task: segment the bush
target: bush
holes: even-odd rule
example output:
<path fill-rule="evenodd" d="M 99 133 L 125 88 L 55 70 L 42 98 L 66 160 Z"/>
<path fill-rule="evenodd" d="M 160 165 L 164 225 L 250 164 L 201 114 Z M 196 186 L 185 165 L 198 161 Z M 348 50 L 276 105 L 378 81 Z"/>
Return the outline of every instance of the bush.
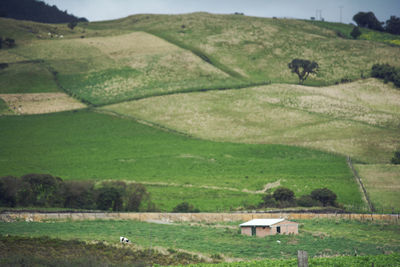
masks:
<path fill-rule="evenodd" d="M 400 69 L 396 69 L 395 67 L 391 66 L 388 64 L 374 64 L 372 67 L 371 72 L 371 76 L 377 78 L 384 79 L 385 83 L 389 81 L 393 82 L 396 87 L 400 87 Z"/>
<path fill-rule="evenodd" d="M 104 187 L 99 189 L 98 194 L 96 201 L 97 208 L 101 210 L 105 210 L 120 211 L 122 210 L 122 203 L 123 205 L 122 199 L 121 192 L 117 189 L 113 187 Z"/>
<path fill-rule="evenodd" d="M 333 192 L 330 190 L 326 188 L 321 188 L 323 189 L 316 189 L 311 192 L 311 198 L 322 203 L 323 206 L 334 206 L 338 205 L 336 203 L 337 195 Z"/>
<path fill-rule="evenodd" d="M 0 180 L 0 204 L 1 206 L 10 207 L 15 207 L 17 203 L 17 194 L 19 186 L 19 179 L 15 177 L 11 176 L 7 176 L 5 177 L 1 177 Z"/>
<path fill-rule="evenodd" d="M 362 34 L 359 28 L 360 27 L 354 27 L 350 34 L 354 39 L 356 39 Z"/>
<path fill-rule="evenodd" d="M 76 21 L 72 21 L 67 24 L 68 28 L 70 28 L 72 30 L 77 26 L 78 22 Z"/>
<path fill-rule="evenodd" d="M 304 207 L 308 207 L 319 206 L 320 204 L 319 202 L 315 200 L 309 195 L 304 195 L 297 199 L 297 204 L 300 206 Z"/>
<path fill-rule="evenodd" d="M 266 194 L 262 199 L 263 201 L 260 206 L 261 207 L 268 207 L 273 208 L 277 206 L 277 204 L 275 198 L 270 194 Z"/>
<path fill-rule="evenodd" d="M 194 208 L 194 206 L 186 202 L 183 202 L 179 204 L 173 209 L 173 212 L 185 212 L 183 213 L 190 212 L 199 212 L 199 209 Z"/>
<path fill-rule="evenodd" d="M 63 190 L 62 194 L 64 201 L 64 208 L 85 209 L 95 209 L 94 190 L 94 183 L 91 181 L 66 181 Z"/>
<path fill-rule="evenodd" d="M 55 207 L 62 207 L 63 203 L 62 196 L 60 193 L 63 183 L 62 179 L 58 177 L 54 177 L 48 174 L 28 174 L 21 177 L 22 183 L 23 194 L 28 202 L 28 205 L 38 206 Z M 21 197 L 20 195 L 20 200 L 22 200 Z"/>
<path fill-rule="evenodd" d="M 294 192 L 291 190 L 287 188 L 283 187 L 279 187 L 274 191 L 273 196 L 274 197 L 276 201 L 293 201 L 294 199 Z"/>
<path fill-rule="evenodd" d="M 394 157 L 391 159 L 391 163 L 394 164 L 400 164 L 400 150 L 399 150 L 394 153 Z"/>

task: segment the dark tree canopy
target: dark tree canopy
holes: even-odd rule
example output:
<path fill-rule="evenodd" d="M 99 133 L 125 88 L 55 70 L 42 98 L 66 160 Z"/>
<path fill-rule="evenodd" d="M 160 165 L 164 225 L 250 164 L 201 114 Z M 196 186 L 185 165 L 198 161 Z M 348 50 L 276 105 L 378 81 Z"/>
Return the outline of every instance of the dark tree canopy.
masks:
<path fill-rule="evenodd" d="M 64 11 L 59 10 L 55 5 L 51 6 L 41 1 L 35 0 L 0 0 L 0 16 L 10 18 L 21 20 L 28 20 L 45 23 L 67 23 L 73 21 L 78 21 L 83 22 L 88 20 L 85 18 L 79 18 Z"/>
<path fill-rule="evenodd" d="M 380 31 L 384 31 L 384 29 L 382 25 L 383 23 L 378 20 L 373 12 L 360 12 L 353 16 L 353 19 L 357 24 L 360 27 L 368 28 L 374 30 Z"/>
<path fill-rule="evenodd" d="M 388 33 L 400 35 L 400 17 L 392 16 L 391 16 L 389 20 L 386 21 L 386 26 L 385 28 Z"/>
<path fill-rule="evenodd" d="M 293 59 L 288 65 L 292 72 L 297 74 L 299 78 L 299 84 L 303 84 L 310 74 L 316 74 L 318 70 L 319 66 L 318 65 L 315 61 L 311 61 L 302 59 Z"/>

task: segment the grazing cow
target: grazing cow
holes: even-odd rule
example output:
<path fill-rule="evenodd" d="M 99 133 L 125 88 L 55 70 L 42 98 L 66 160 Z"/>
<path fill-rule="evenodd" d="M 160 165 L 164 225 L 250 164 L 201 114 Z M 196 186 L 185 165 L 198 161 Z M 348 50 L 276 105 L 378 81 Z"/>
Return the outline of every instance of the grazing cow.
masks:
<path fill-rule="evenodd" d="M 120 243 L 130 243 L 130 242 L 126 237 L 122 237 L 121 235 L 120 239 Z"/>

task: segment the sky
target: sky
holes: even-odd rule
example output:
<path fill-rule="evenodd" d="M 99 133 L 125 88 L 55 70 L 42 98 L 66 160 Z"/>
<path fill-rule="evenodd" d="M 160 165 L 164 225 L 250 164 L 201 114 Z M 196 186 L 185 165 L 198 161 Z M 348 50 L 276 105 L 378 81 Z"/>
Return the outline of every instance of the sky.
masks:
<path fill-rule="evenodd" d="M 306 19 L 313 17 L 319 18 L 321 13 L 323 18 L 327 21 L 336 22 L 351 23 L 353 15 L 361 11 L 367 12 L 372 11 L 380 21 L 387 21 L 392 14 L 400 18 L 400 0 L 42 0 L 51 5 L 56 5 L 59 9 L 79 17 L 84 17 L 91 21 L 108 20 L 122 18 L 130 15 L 147 13 L 156 14 L 178 14 L 196 12 L 201 11 L 220 14 L 228 14 L 240 12 L 250 16 L 265 17 L 280 17 Z"/>

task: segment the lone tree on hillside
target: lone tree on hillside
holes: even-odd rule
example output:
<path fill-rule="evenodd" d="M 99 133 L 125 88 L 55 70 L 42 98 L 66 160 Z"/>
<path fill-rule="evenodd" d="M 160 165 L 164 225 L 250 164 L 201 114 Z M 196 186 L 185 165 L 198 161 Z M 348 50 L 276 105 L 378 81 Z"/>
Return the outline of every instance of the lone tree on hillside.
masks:
<path fill-rule="evenodd" d="M 318 65 L 315 61 L 311 61 L 302 59 L 293 59 L 288 65 L 292 72 L 297 74 L 299 78 L 299 84 L 303 84 L 306 79 L 308 78 L 309 74 L 316 74 L 318 70 L 319 66 Z"/>

